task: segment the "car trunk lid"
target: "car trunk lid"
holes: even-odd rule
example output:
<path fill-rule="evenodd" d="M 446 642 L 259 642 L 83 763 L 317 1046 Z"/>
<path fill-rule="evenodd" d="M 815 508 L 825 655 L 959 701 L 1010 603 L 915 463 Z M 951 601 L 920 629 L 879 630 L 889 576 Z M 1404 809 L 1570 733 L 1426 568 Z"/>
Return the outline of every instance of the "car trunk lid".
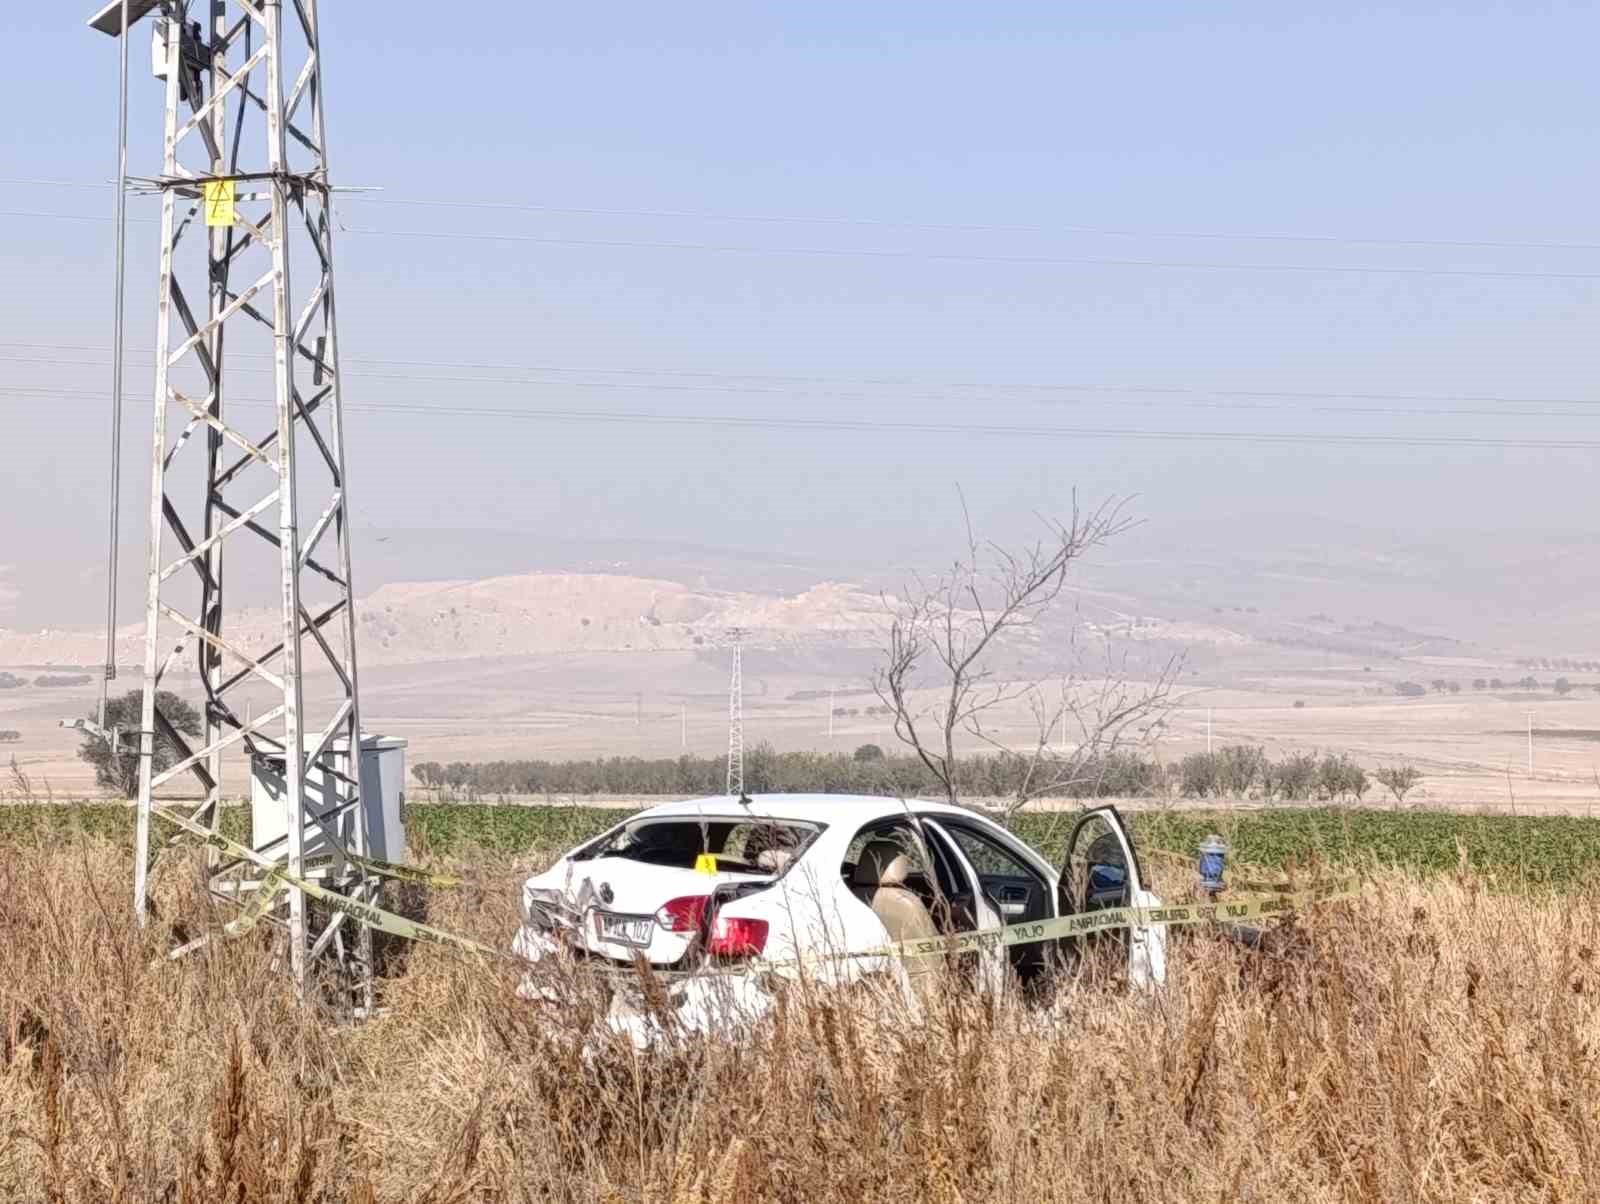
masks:
<path fill-rule="evenodd" d="M 641 952 L 652 964 L 671 965 L 680 961 L 699 935 L 699 930 L 676 931 L 657 922 L 657 913 L 673 900 L 700 897 L 708 899 L 718 886 L 763 880 L 765 876 L 746 873 L 709 873 L 692 869 L 650 865 L 624 858 L 601 858 L 575 864 L 571 888 L 576 899 L 583 901 L 580 940 L 588 951 L 611 959 L 631 961 Z"/>

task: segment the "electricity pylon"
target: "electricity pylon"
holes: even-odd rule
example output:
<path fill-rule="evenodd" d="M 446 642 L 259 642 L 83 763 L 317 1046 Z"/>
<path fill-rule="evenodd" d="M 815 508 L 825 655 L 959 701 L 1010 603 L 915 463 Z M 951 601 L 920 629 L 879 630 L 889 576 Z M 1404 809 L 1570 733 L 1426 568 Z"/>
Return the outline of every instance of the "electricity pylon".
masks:
<path fill-rule="evenodd" d="M 368 851 L 360 798 L 360 733 L 346 459 L 335 313 L 333 239 L 318 0 L 242 0 L 116 0 L 90 22 L 114 37 L 148 15 L 154 24 L 153 69 L 166 88 L 162 174 L 141 183 L 162 196 L 143 696 L 140 727 L 134 906 L 141 924 L 148 911 L 150 826 L 157 792 L 181 774 L 196 774 L 206 796 L 189 820 L 217 830 L 224 750 L 242 742 L 257 777 L 272 781 L 279 823 L 265 838 L 259 811 L 251 858 L 210 854 L 210 890 L 236 902 L 272 883 L 271 866 L 358 901 L 372 902 L 378 882 L 343 857 Z M 291 887 L 270 915 L 287 926 L 292 975 L 304 987 L 312 961 L 326 952 L 345 962 L 366 1002 L 371 1002 L 370 933 L 340 910 L 312 909 L 304 891 Z M 165 674 L 192 653 L 203 693 L 203 734 L 193 747 L 156 702 Z M 251 401 L 233 395 L 240 371 L 270 374 L 272 418 L 255 423 Z M 156 771 L 156 740 L 176 751 L 172 765 Z M 270 369 L 239 366 L 239 357 L 271 359 Z M 322 670 L 316 698 L 307 697 L 305 678 Z M 241 698 L 247 685 L 259 695 L 252 713 Z"/>
<path fill-rule="evenodd" d="M 726 793 L 736 797 L 744 797 L 744 750 L 742 704 L 742 630 L 735 628 L 729 632 L 733 642 L 729 703 L 729 748 L 727 762 Z"/>

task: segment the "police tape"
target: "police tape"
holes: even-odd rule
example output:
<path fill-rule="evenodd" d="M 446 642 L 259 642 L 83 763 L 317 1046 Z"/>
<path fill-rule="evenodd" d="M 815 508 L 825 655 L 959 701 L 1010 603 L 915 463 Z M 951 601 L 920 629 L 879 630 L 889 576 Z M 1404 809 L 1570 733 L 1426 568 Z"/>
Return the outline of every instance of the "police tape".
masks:
<path fill-rule="evenodd" d="M 276 905 L 279 895 L 286 893 L 288 887 L 281 873 L 274 870 L 268 872 L 260 884 L 254 896 L 238 917 L 223 926 L 224 933 L 229 936 L 242 935 L 252 930 Z"/>
<path fill-rule="evenodd" d="M 398 881 L 440 888 L 450 888 L 462 886 L 465 881 L 459 876 L 426 870 L 419 867 L 389 862 L 344 851 L 343 859 L 361 868 L 370 874 Z"/>
<path fill-rule="evenodd" d="M 464 885 L 464 879 L 459 876 L 428 870 L 415 866 L 387 861 L 341 850 L 337 859 L 326 864 L 332 865 L 341 860 L 361 868 L 369 874 L 394 880 L 440 888 L 454 888 Z M 165 810 L 158 808 L 154 811 L 171 822 L 192 832 L 195 828 L 180 822 L 177 816 Z"/>
<path fill-rule="evenodd" d="M 1111 908 L 933 938 L 920 938 L 854 951 L 823 951 L 779 959 L 757 958 L 738 962 L 726 967 L 673 972 L 653 971 L 655 977 L 671 982 L 693 979 L 764 973 L 843 961 L 903 961 L 977 953 L 1085 936 L 1112 929 L 1235 923 L 1255 919 L 1283 919 L 1313 904 L 1346 901 L 1360 895 L 1359 878 L 1347 877 L 1293 893 L 1215 903 Z M 609 974 L 630 977 L 637 972 L 630 967 L 612 967 Z"/>
<path fill-rule="evenodd" d="M 1109 929 L 1178 926 L 1283 918 L 1311 904 L 1344 901 L 1359 895 L 1359 880 L 1352 877 L 1329 882 L 1299 892 L 1213 903 L 1109 908 L 935 938 L 914 939 L 850 954 L 857 958 L 907 959 L 942 956 L 1018 946 L 1087 935 Z"/>
<path fill-rule="evenodd" d="M 152 812 L 195 836 L 205 843 L 251 862 L 266 871 L 260 893 L 266 893 L 275 881 L 283 887 L 291 887 L 373 929 L 420 943 L 448 944 L 493 957 L 504 957 L 509 955 L 480 943 L 408 918 L 329 889 L 305 877 L 293 875 L 255 851 L 171 810 L 157 807 Z M 251 928 L 277 900 L 274 895 L 250 922 Z"/>
<path fill-rule="evenodd" d="M 754 959 L 740 964 L 739 974 L 845 959 L 911 960 L 1007 948 L 1093 934 L 1110 929 L 1192 925 L 1283 918 L 1310 904 L 1343 901 L 1359 895 L 1359 878 L 1347 877 L 1296 892 L 1213 903 L 1109 908 L 932 938 L 918 938 L 857 951 L 813 953 L 787 959 Z M 275 905 L 278 894 L 292 887 L 371 928 L 411 941 L 460 947 L 484 956 L 505 959 L 514 955 L 341 894 L 304 877 L 294 875 L 253 850 L 168 809 L 157 807 L 152 812 L 209 844 L 261 867 L 266 872 L 257 897 L 229 931 L 246 932 Z M 375 862 L 361 858 L 362 869 Z"/>

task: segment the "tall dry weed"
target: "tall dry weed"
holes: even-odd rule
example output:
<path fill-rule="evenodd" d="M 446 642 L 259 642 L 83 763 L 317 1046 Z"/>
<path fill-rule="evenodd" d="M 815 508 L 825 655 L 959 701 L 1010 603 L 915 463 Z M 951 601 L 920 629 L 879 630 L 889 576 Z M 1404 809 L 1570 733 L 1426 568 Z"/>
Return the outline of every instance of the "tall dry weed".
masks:
<path fill-rule="evenodd" d="M 801 982 L 750 1037 L 739 1042 L 680 1036 L 645 1054 L 616 1038 L 584 1053 L 583 1035 L 606 1010 L 605 986 L 573 968 L 551 969 L 552 1005 L 517 1001 L 515 969 L 429 945 L 410 948 L 381 985 L 382 1015 L 362 1024 L 296 1000 L 276 968 L 272 929 L 164 961 L 176 923 L 207 931 L 221 919 L 181 863 L 162 868 L 158 923 L 141 933 L 125 922 L 128 868 L 116 849 L 86 840 L 69 846 L 0 848 L 0 1199 L 32 1202 L 502 1201 L 965 1200 L 1580 1200 L 1600 1195 L 1600 894 L 1498 894 L 1465 870 L 1426 883 L 1390 872 L 1356 902 L 1302 917 L 1259 952 L 1199 930 L 1174 932 L 1169 986 L 1139 994 L 1092 965 L 1041 998 L 934 987 L 915 1021 L 897 993 L 870 987 L 835 994 Z M 515 886 L 526 867 L 478 866 L 482 890 L 428 897 L 433 921 L 503 947 L 516 923 Z"/>

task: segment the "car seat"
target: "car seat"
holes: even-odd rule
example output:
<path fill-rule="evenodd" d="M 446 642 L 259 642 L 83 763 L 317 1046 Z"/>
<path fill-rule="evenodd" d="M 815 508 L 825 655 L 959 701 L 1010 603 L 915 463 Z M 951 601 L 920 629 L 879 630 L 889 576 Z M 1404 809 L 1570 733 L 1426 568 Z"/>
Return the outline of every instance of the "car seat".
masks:
<path fill-rule="evenodd" d="M 893 840 L 874 840 L 865 846 L 852 876 L 852 888 L 857 897 L 870 908 L 887 930 L 891 941 L 897 942 L 938 936 L 938 931 L 931 914 L 921 898 L 906 884 L 916 868 L 911 857 Z"/>

